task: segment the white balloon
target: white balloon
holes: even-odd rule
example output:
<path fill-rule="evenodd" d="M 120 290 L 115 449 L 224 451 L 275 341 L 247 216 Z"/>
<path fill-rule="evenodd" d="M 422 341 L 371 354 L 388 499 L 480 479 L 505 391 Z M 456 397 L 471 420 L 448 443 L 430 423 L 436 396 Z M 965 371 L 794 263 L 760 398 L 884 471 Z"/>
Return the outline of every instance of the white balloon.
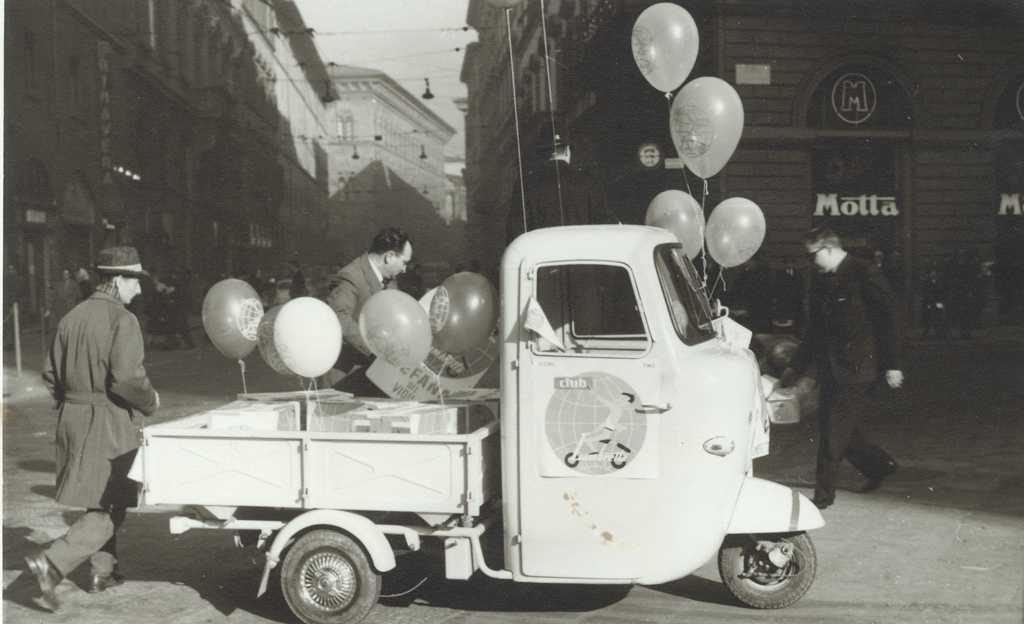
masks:
<path fill-rule="evenodd" d="M 342 338 L 342 330 L 336 314 L 327 304 L 313 297 L 299 297 L 289 301 L 281 307 L 274 325 L 274 343 L 281 359 L 291 372 L 299 376 L 312 378 L 323 374 L 333 367 L 341 350 Z"/>
<path fill-rule="evenodd" d="M 691 15 L 683 8 L 673 3 L 661 2 L 648 7 L 638 17 L 632 30 L 631 45 L 634 59 L 638 68 L 651 85 L 660 91 L 668 93 L 678 88 L 686 79 L 695 64 L 699 49 L 699 37 L 697 27 Z"/>
<path fill-rule="evenodd" d="M 742 197 L 732 197 L 721 202 L 713 210 L 707 222 L 706 235 L 707 250 L 714 260 L 725 268 L 735 267 L 749 260 L 760 248 L 766 233 L 766 223 L 764 215 L 759 206 L 750 200 Z"/>

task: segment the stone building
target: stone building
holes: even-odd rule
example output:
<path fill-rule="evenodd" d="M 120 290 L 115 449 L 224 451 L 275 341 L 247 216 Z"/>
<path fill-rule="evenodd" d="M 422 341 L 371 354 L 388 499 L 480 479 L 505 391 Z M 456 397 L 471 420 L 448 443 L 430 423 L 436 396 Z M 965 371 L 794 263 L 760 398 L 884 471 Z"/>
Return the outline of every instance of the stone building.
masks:
<path fill-rule="evenodd" d="M 463 244 L 444 216 L 450 209 L 455 188 L 445 171 L 444 147 L 457 132 L 411 93 L 386 74 L 374 69 L 331 64 L 327 69 L 339 97 L 328 106 L 330 191 L 331 195 L 330 230 L 338 239 L 332 242 L 337 262 L 344 263 L 364 251 L 374 232 L 381 227 L 392 225 L 406 229 L 413 238 L 418 262 L 434 265 L 442 274 L 460 261 Z"/>
<path fill-rule="evenodd" d="M 739 146 L 722 171 L 709 180 L 705 211 L 729 196 L 747 197 L 763 208 L 769 226 L 763 255 L 777 262 L 794 262 L 800 257 L 799 235 L 815 223 L 829 222 L 857 249 L 882 251 L 901 290 L 912 290 L 922 266 L 943 262 L 957 248 L 967 248 L 1005 268 L 1023 267 L 1024 231 L 1020 207 L 1024 134 L 1024 57 L 1021 45 L 1024 4 L 999 0 L 972 3 L 778 0 L 694 0 L 677 2 L 693 15 L 701 38 L 697 63 L 689 77 L 716 76 L 733 85 L 744 104 L 745 122 Z M 676 167 L 665 96 L 645 82 L 632 59 L 630 36 L 636 17 L 654 2 L 637 0 L 551 1 L 546 3 L 556 128 L 571 145 L 574 166 L 607 202 L 608 211 L 596 219 L 640 223 L 651 198 L 663 189 L 683 189 L 701 199 L 703 182 Z M 461 77 L 468 87 L 466 179 L 470 222 L 481 221 L 481 248 L 494 250 L 488 262 L 495 265 L 512 229 L 500 225 L 521 219 L 506 14 L 482 0 L 471 0 L 466 19 L 481 35 L 467 52 Z M 545 78 L 539 2 L 522 2 L 509 12 L 520 134 L 525 158 L 551 140 L 542 132 L 548 112 L 546 94 L 538 101 L 536 84 Z M 639 158 L 643 147 L 658 158 Z"/>
<path fill-rule="evenodd" d="M 46 306 L 47 293 L 65 267 L 91 266 L 99 247 L 115 242 L 137 244 L 145 264 L 163 272 L 184 267 L 207 281 L 248 268 L 269 267 L 300 252 L 324 250 L 327 190 L 324 104 L 336 96 L 307 29 L 293 3 L 256 0 L 78 0 L 74 2 L 10 2 L 6 4 L 4 262 L 17 268 L 22 308 L 31 314 Z"/>

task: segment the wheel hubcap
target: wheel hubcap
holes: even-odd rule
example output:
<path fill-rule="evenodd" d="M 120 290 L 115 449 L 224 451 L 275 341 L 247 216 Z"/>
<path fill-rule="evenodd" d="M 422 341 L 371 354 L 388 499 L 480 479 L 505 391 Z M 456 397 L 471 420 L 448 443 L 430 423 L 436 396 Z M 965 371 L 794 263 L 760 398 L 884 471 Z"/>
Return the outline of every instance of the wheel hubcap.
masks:
<path fill-rule="evenodd" d="M 303 596 L 312 604 L 321 609 L 334 611 L 347 607 L 356 596 L 357 584 L 355 570 L 346 559 L 334 553 L 327 552 L 315 554 L 309 558 L 303 566 L 301 575 Z"/>

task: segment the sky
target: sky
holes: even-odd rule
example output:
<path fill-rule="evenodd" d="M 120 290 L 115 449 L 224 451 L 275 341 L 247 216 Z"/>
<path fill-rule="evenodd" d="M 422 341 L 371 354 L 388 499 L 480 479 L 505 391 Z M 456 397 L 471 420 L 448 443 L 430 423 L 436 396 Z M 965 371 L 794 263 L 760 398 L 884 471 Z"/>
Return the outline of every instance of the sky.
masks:
<path fill-rule="evenodd" d="M 316 30 L 315 41 L 325 64 L 331 62 L 380 70 L 390 76 L 406 89 L 418 97 L 424 92 L 424 79 L 429 78 L 434 100 L 420 100 L 458 131 L 445 148 L 445 155 L 462 158 L 464 154 L 463 116 L 453 105 L 453 99 L 466 96 L 466 87 L 458 80 L 466 44 L 477 39 L 477 33 L 471 29 L 464 31 L 468 0 L 295 0 L 307 26 Z"/>

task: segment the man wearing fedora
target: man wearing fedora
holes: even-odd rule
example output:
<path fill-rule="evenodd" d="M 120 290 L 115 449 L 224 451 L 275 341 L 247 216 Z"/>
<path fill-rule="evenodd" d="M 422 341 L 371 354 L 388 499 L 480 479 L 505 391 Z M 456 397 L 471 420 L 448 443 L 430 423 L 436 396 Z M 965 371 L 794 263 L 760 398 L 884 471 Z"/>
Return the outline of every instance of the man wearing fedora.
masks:
<path fill-rule="evenodd" d="M 45 549 L 25 558 L 29 568 L 37 579 L 45 605 L 52 610 L 60 608 L 55 589 L 62 579 L 88 559 L 93 571 L 87 592 L 100 592 L 123 581 L 117 570 L 116 533 L 125 517 L 127 507 L 136 505 L 136 485 L 126 477 L 137 450 L 142 417 L 152 415 L 161 403 L 143 367 L 144 345 L 138 318 L 124 307 L 141 292 L 139 278 L 148 275 L 142 268 L 136 248 L 123 246 L 101 250 L 96 268 L 100 280 L 91 296 L 77 305 L 61 319 L 44 366 L 43 379 L 57 403 L 58 417 L 56 436 L 56 501 L 87 510 L 66 532 Z"/>

